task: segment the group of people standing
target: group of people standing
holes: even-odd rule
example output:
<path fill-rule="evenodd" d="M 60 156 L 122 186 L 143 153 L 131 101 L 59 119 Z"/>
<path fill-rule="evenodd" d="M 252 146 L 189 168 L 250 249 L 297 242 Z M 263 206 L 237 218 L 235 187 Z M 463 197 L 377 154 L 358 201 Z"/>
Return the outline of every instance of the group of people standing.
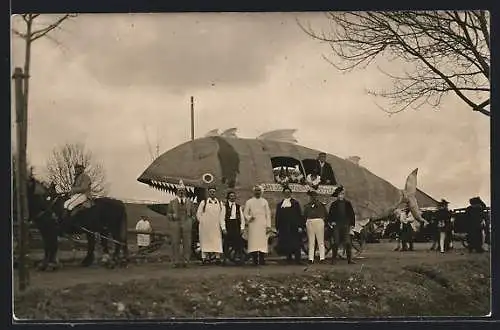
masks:
<path fill-rule="evenodd" d="M 341 186 L 331 195 L 337 199 L 332 203 L 328 211 L 323 203 L 319 201 L 317 192 L 314 190 L 309 191 L 310 200 L 304 207 L 303 212 L 299 202 L 291 196 L 291 190 L 288 186 L 283 188 L 284 199 L 277 205 L 276 212 L 276 227 L 278 231 L 278 252 L 286 256 L 288 262 L 301 263 L 300 251 L 301 251 L 302 240 L 300 232 L 305 229 L 307 234 L 308 246 L 308 261 L 311 265 L 314 261 L 316 242 L 319 250 L 319 263 L 325 263 L 325 228 L 334 232 L 330 236 L 332 240 L 332 264 L 337 258 L 338 245 L 342 244 L 346 251 L 348 263 L 353 263 L 351 249 L 351 238 L 350 234 L 355 224 L 355 215 L 351 202 L 345 199 L 345 189 Z"/>
<path fill-rule="evenodd" d="M 259 185 L 253 186 L 253 196 L 242 206 L 236 200 L 235 191 L 228 191 L 225 202 L 216 198 L 216 187 L 208 187 L 206 198 L 200 202 L 196 210 L 190 200 L 186 198 L 186 189 L 181 185 L 178 189 L 176 198 L 169 203 L 167 214 L 172 234 L 172 254 L 175 267 L 185 267 L 190 258 L 191 248 L 191 232 L 194 216 L 198 221 L 202 264 L 207 264 L 214 260 L 216 264 L 225 264 L 224 252 L 232 247 L 236 254 L 244 255 L 244 235 L 247 242 L 247 250 L 250 254 L 254 265 L 262 265 L 266 263 L 265 256 L 269 252 L 268 238 L 272 231 L 271 219 L 272 215 L 268 201 L 262 196 L 263 190 Z M 354 211 L 351 203 L 345 199 L 344 187 L 339 187 L 333 194 L 336 198 L 328 211 L 323 203 L 319 201 L 317 192 L 313 190 L 309 192 L 310 200 L 303 209 L 298 201 L 292 197 L 292 190 L 286 185 L 283 189 L 283 199 L 278 203 L 275 216 L 278 239 L 277 251 L 286 257 L 288 262 L 301 263 L 301 252 L 302 240 L 301 231 L 306 230 L 309 247 L 309 263 L 313 263 L 316 241 L 319 247 L 320 263 L 325 263 L 325 225 L 334 231 L 334 250 L 333 261 L 336 257 L 337 244 L 343 244 L 346 249 L 348 262 L 352 264 L 350 233 L 354 224 Z M 182 256 L 180 250 L 181 244 L 184 250 Z"/>
<path fill-rule="evenodd" d="M 213 258 L 218 265 L 223 263 L 223 253 L 230 246 L 234 248 L 237 254 L 243 254 L 244 248 L 243 234 L 247 230 L 248 251 L 252 256 L 254 264 L 265 264 L 264 254 L 268 252 L 268 235 L 271 230 L 271 214 L 268 203 L 262 196 L 262 189 L 259 185 L 254 187 L 254 197 L 248 200 L 243 207 L 236 200 L 236 193 L 232 191 L 227 192 L 226 201 L 220 201 L 216 196 L 216 186 L 208 187 L 206 198 L 200 202 L 196 210 L 192 202 L 186 198 L 186 188 L 181 185 L 178 189 L 176 198 L 169 203 L 167 217 L 171 226 L 172 237 L 173 259 L 175 267 L 185 267 L 190 258 L 191 250 L 191 231 L 194 217 L 198 220 L 199 230 L 199 239 L 203 264 L 208 264 Z M 180 249 L 182 241 L 183 255 L 181 256 Z"/>
<path fill-rule="evenodd" d="M 448 208 L 449 202 L 442 198 L 437 205 L 437 210 L 431 213 L 428 220 L 429 222 L 432 245 L 430 250 L 442 253 L 453 249 L 454 221 L 455 214 Z M 474 197 L 469 200 L 470 204 L 465 210 L 464 219 L 467 245 L 470 252 L 483 252 L 483 246 L 487 229 L 485 212 L 486 206 L 479 197 Z M 407 207 L 399 211 L 397 219 L 398 225 L 398 244 L 395 251 L 413 251 L 413 242 L 416 230 L 415 228 L 416 220 Z"/>

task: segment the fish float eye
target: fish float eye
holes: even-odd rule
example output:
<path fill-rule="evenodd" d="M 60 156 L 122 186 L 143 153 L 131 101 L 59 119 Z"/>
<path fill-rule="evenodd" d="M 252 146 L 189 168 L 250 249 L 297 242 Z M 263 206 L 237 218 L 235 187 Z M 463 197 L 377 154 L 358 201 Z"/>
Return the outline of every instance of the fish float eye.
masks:
<path fill-rule="evenodd" d="M 204 175 L 203 173 L 202 179 L 204 183 L 209 184 L 213 182 L 214 180 L 214 176 L 210 173 L 205 173 Z"/>

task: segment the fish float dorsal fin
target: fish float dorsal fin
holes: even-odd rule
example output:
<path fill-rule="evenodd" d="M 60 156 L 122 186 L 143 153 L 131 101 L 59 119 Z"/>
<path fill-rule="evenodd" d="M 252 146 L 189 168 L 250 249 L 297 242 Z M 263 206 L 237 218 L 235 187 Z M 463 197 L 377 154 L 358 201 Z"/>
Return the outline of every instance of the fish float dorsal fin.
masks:
<path fill-rule="evenodd" d="M 215 129 L 211 130 L 205 134 L 205 137 L 217 136 L 221 135 L 219 133 L 219 129 Z"/>
<path fill-rule="evenodd" d="M 280 141 L 283 142 L 296 143 L 298 142 L 296 138 L 295 138 L 293 134 L 298 130 L 295 129 L 282 129 L 278 130 L 275 130 L 261 134 L 257 139 L 268 140 Z"/>
<path fill-rule="evenodd" d="M 237 133 L 237 128 L 231 128 L 224 131 L 224 132 L 220 134 L 223 137 L 237 138 L 236 131 Z"/>

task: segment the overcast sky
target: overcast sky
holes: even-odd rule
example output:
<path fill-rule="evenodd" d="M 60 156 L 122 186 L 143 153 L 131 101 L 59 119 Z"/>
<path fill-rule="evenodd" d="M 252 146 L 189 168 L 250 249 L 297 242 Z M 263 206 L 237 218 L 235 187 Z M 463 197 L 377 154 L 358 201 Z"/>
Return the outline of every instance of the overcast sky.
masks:
<path fill-rule="evenodd" d="M 148 132 L 151 143 L 160 145 L 160 154 L 190 138 L 189 97 L 195 96 L 196 133 L 198 137 L 215 128 L 237 127 L 239 136 L 253 138 L 264 132 L 280 128 L 297 128 L 296 137 L 302 145 L 344 157 L 359 155 L 363 166 L 402 189 L 407 175 L 415 168 L 419 168 L 418 187 L 437 199 L 444 197 L 455 207 L 466 205 L 469 198 L 478 194 L 489 204 L 490 198 L 489 117 L 473 112 L 453 96 L 445 98 L 439 110 L 424 107 L 417 111 L 411 110 L 390 117 L 379 109 L 365 90 L 387 84 L 387 80 L 375 67 L 344 74 L 338 72 L 321 57 L 329 54 L 329 47 L 306 36 L 296 24 L 296 18 L 323 25 L 324 17 L 322 13 L 216 14 L 115 14 L 81 15 L 51 34 L 56 41 L 41 38 L 34 43 L 30 85 L 28 159 L 43 176 L 43 166 L 53 147 L 68 142 L 83 142 L 104 165 L 110 185 L 110 195 L 121 198 L 162 201 L 166 197 L 135 180 L 151 162 L 144 127 Z M 24 46 L 20 38 L 12 40 L 13 66 L 23 64 Z M 53 17 L 41 16 L 38 22 L 51 21 Z M 20 21 L 13 19 L 13 25 L 21 29 Z"/>

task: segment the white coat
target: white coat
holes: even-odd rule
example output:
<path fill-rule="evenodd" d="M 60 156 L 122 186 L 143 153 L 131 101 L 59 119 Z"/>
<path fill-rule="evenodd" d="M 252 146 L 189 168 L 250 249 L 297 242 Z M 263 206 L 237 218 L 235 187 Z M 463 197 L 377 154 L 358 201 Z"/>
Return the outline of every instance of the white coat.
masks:
<path fill-rule="evenodd" d="M 197 211 L 197 218 L 199 222 L 199 238 L 201 251 L 204 253 L 223 253 L 222 240 L 222 236 L 221 221 L 224 221 L 223 214 L 223 205 L 216 199 L 215 199 L 207 203 L 204 213 L 203 210 L 205 204 L 205 200 L 201 201 Z"/>
<path fill-rule="evenodd" d="M 244 214 L 246 221 L 248 224 L 248 252 L 259 252 L 268 253 L 268 243 L 267 228 L 271 228 L 271 212 L 267 201 L 263 198 L 257 198 L 253 197 L 246 202 L 244 209 Z"/>
<path fill-rule="evenodd" d="M 136 230 L 138 231 L 147 232 L 151 232 L 152 230 L 151 226 L 149 221 L 140 219 L 137 223 L 136 226 Z M 146 234 L 137 234 L 137 246 L 144 247 L 149 246 L 150 244 L 150 235 Z"/>

